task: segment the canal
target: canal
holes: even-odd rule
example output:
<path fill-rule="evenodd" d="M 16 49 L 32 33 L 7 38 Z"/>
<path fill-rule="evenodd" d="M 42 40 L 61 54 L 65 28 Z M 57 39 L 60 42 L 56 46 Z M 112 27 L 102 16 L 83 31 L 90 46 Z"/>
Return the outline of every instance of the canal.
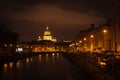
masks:
<path fill-rule="evenodd" d="M 93 80 L 92 77 L 81 68 L 79 68 L 71 62 L 65 57 L 64 58 L 63 54 L 59 53 L 47 53 L 43 54 L 40 54 L 32 57 L 28 57 L 24 59 L 12 62 L 6 63 L 4 63 L 4 65 L 0 67 L 0 80 Z"/>

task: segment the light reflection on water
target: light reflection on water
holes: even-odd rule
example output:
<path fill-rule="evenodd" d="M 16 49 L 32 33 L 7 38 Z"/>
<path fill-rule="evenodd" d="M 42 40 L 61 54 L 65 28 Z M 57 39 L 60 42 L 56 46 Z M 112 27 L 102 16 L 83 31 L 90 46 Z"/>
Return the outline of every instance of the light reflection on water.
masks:
<path fill-rule="evenodd" d="M 50 60 L 49 59 L 48 55 L 49 56 L 50 55 L 46 54 L 46 61 Z"/>
<path fill-rule="evenodd" d="M 8 64 L 6 63 L 4 63 L 3 67 L 6 68 L 7 68 Z"/>
<path fill-rule="evenodd" d="M 52 53 L 52 61 L 54 62 L 55 57 L 55 53 Z"/>
<path fill-rule="evenodd" d="M 39 61 L 41 62 L 42 61 L 42 57 L 40 53 L 39 55 Z"/>
<path fill-rule="evenodd" d="M 20 66 L 20 61 L 19 59 L 17 63 L 16 61 L 16 67 L 19 68 Z"/>
<path fill-rule="evenodd" d="M 8 64 L 6 63 L 5 62 L 3 66 L 4 72 L 6 72 L 8 68 Z"/>
<path fill-rule="evenodd" d="M 14 68 L 18 68 L 23 64 L 20 64 L 20 60 L 16 61 L 18 62 L 14 62 L 4 63 L 3 66 L 4 72 L 9 71 L 7 70 L 12 70 Z"/>
<path fill-rule="evenodd" d="M 30 59 L 30 62 L 34 61 L 33 60 L 32 56 Z"/>
<path fill-rule="evenodd" d="M 5 63 L 3 65 L 1 70 L 0 68 L 0 80 L 94 80 L 92 79 L 87 78 L 85 73 L 84 70 L 81 70 L 80 73 L 79 73 L 77 68 L 72 64 L 64 57 L 63 58 L 62 54 L 58 53 L 49 53 L 51 54 L 46 53 L 44 54 L 40 54 L 36 56 L 32 57 L 28 57 L 24 59 L 13 62 Z M 105 74 L 100 74 L 98 75 L 99 79 L 100 80 L 105 80 L 104 78 Z M 98 80 L 97 78 L 96 80 Z"/>
<path fill-rule="evenodd" d="M 73 75 L 71 76 L 75 76 L 71 73 L 70 73 L 70 69 L 71 70 L 75 71 L 71 68 L 68 68 L 70 64 L 68 64 L 60 53 L 49 53 L 51 54 L 46 53 L 44 54 L 40 54 L 37 56 L 32 57 L 28 57 L 22 60 L 19 60 L 14 62 L 4 63 L 3 68 L 3 76 L 0 76 L 1 77 L 4 79 L 0 79 L 1 80 L 25 80 L 27 79 L 27 80 L 29 79 L 28 78 L 33 76 L 40 75 L 42 76 L 43 74 L 48 76 L 49 77 L 54 80 L 58 80 L 56 79 L 60 80 L 61 77 L 61 80 L 64 80 L 70 79 L 74 78 L 70 76 Z M 45 78 L 44 80 L 46 79 L 49 80 L 46 76 L 44 76 Z M 25 76 L 25 78 L 24 79 L 22 77 L 23 77 L 24 74 Z M 64 66 L 62 65 L 67 65 L 68 67 Z M 67 79 L 65 79 L 64 75 L 65 77 L 66 75 Z M 32 78 L 28 80 L 32 80 L 33 80 Z M 60 78 L 58 78 L 55 76 L 59 76 L 58 77 Z M 68 75 L 70 74 L 71 74 L 72 75 Z M 68 69 L 68 71 L 66 70 Z M 39 71 L 40 69 L 40 73 Z M 20 79 L 18 78 L 22 78 Z M 65 71 L 67 72 L 64 72 Z M 30 75 L 32 76 L 29 76 Z"/>
<path fill-rule="evenodd" d="M 12 70 L 13 67 L 13 62 L 10 62 L 9 65 Z"/>
<path fill-rule="evenodd" d="M 60 53 L 51 53 L 53 54 L 49 53 L 51 54 L 45 53 L 47 54 L 39 54 L 38 56 L 38 60 L 39 62 L 46 61 L 50 61 L 54 62 L 55 60 L 56 59 L 60 61 L 60 56 L 62 59 L 62 55 L 61 57 Z"/>
<path fill-rule="evenodd" d="M 26 58 L 26 64 L 30 63 L 29 62 L 29 58 Z"/>
<path fill-rule="evenodd" d="M 28 66 L 31 62 L 35 62 L 33 61 L 33 57 L 28 58 L 28 57 L 22 60 L 23 61 L 19 60 L 14 62 L 4 63 L 3 66 L 4 71 L 6 72 L 6 71 L 11 69 L 13 68 L 17 69 L 15 68 L 20 68 L 21 66 L 25 66 L 25 65 Z M 45 61 L 49 61 L 52 62 L 50 61 L 54 62 L 56 60 L 54 59 L 61 61 L 62 61 L 62 55 L 61 57 L 60 53 L 53 53 L 51 54 L 39 54 L 38 57 L 38 61 L 40 62 Z M 23 64 L 24 62 L 24 65 Z"/>

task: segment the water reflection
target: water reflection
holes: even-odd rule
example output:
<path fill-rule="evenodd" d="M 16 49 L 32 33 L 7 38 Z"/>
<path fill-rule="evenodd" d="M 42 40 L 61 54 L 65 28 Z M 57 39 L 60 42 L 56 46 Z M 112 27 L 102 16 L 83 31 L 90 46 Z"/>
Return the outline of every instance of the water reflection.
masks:
<path fill-rule="evenodd" d="M 26 58 L 26 64 L 27 66 L 29 62 L 29 58 Z"/>
<path fill-rule="evenodd" d="M 14 62 L 4 63 L 3 66 L 4 71 L 6 71 L 10 69 L 17 68 L 18 69 L 23 66 L 23 62 L 24 64 L 24 65 L 28 66 L 31 62 L 35 62 L 33 61 L 33 57 L 29 57 L 31 58 L 27 58 L 21 61 L 21 60 L 16 61 Z M 37 56 L 35 57 L 39 57 L 35 59 L 38 59 L 39 62 L 46 61 L 46 62 L 50 62 L 53 61 L 51 62 L 58 61 L 62 61 L 62 55 L 61 57 L 60 53 L 53 53 L 49 54 L 40 54 Z"/>
<path fill-rule="evenodd" d="M 13 62 L 10 62 L 9 65 L 9 66 L 12 70 L 13 66 Z"/>
<path fill-rule="evenodd" d="M 39 68 L 43 69 L 41 68 L 45 68 L 43 66 L 47 67 L 49 65 L 49 66 L 51 69 L 49 70 L 51 70 L 53 65 L 57 66 L 54 64 L 58 63 L 57 64 L 61 62 L 62 57 L 60 53 L 46 53 L 44 54 L 39 54 L 38 56 L 30 57 L 24 58 L 26 59 L 19 60 L 12 62 L 4 63 L 2 67 L 2 69 L 0 73 L 2 73 L 2 75 L 0 75 L 1 78 L 1 76 L 5 78 L 4 79 L 0 79 L 1 80 L 7 80 L 13 76 L 21 74 L 19 75 L 23 75 L 24 72 L 21 71 L 25 71 L 28 70 L 30 66 L 34 66 L 35 65 L 39 66 Z M 15 79 L 10 79 L 13 80 Z M 46 64 L 47 66 L 45 66 Z M 47 71 L 49 71 L 48 69 Z M 17 78 L 16 80 L 18 80 Z"/>
<path fill-rule="evenodd" d="M 40 53 L 39 58 L 40 63 L 42 61 L 42 57 Z"/>
<path fill-rule="evenodd" d="M 53 61 L 57 60 L 61 61 L 62 57 L 61 59 L 62 55 L 61 57 L 60 53 L 49 53 L 51 54 L 46 53 L 44 54 L 39 54 L 38 58 L 39 62 L 46 61 L 48 62 L 49 61 L 55 62 Z"/>
<path fill-rule="evenodd" d="M 5 62 L 3 66 L 4 72 L 6 72 L 8 68 L 8 64 L 6 63 Z"/>
<path fill-rule="evenodd" d="M 17 64 L 16 62 L 16 67 L 19 68 L 20 66 L 20 60 L 18 60 Z"/>
<path fill-rule="evenodd" d="M 50 55 L 46 54 L 46 61 L 48 61 L 49 60 L 48 56 Z"/>
<path fill-rule="evenodd" d="M 7 63 L 4 63 L 4 68 L 7 68 L 8 64 L 7 66 Z"/>
<path fill-rule="evenodd" d="M 34 61 L 33 60 L 32 56 L 30 59 L 30 62 Z"/>
<path fill-rule="evenodd" d="M 54 62 L 55 57 L 55 53 L 52 53 L 52 61 Z"/>
<path fill-rule="evenodd" d="M 57 54 L 57 60 L 59 60 L 59 56 L 60 56 L 58 52 Z"/>
<path fill-rule="evenodd" d="M 46 53 L 44 54 L 40 54 L 36 56 L 32 57 L 30 57 L 20 60 L 13 62 L 6 63 L 2 66 L 3 68 L 4 69 L 0 70 L 0 80 L 35 80 L 39 79 L 44 80 L 86 80 L 86 79 L 78 79 L 76 78 L 78 74 L 80 77 L 84 78 L 81 75 L 83 74 L 82 70 L 80 75 L 79 75 L 78 70 L 74 65 L 70 63 L 67 59 L 63 57 L 61 53 Z M 87 80 L 90 80 L 88 78 Z"/>

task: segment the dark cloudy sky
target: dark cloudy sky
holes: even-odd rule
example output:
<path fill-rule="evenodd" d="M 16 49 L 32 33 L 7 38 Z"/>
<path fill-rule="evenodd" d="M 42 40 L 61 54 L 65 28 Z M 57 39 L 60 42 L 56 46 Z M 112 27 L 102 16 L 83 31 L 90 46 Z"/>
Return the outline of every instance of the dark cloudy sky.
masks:
<path fill-rule="evenodd" d="M 54 36 L 59 40 L 69 40 L 73 39 L 78 32 L 79 30 L 87 28 L 90 24 L 94 24 L 98 25 L 101 24 L 106 23 L 106 20 L 113 17 L 115 14 L 115 0 L 0 0 L 0 19 L 1 23 L 8 25 L 12 30 L 19 33 L 20 35 L 20 41 L 29 41 L 34 40 L 36 39 L 38 35 L 42 35 L 43 31 L 47 24 L 50 28 Z"/>

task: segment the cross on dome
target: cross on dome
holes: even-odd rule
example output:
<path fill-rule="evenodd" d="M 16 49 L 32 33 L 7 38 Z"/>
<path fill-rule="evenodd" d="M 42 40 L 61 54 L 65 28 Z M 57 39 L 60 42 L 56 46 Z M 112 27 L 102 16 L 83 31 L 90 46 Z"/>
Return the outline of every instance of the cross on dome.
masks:
<path fill-rule="evenodd" d="M 47 24 L 46 30 L 50 29 L 49 28 Z"/>

